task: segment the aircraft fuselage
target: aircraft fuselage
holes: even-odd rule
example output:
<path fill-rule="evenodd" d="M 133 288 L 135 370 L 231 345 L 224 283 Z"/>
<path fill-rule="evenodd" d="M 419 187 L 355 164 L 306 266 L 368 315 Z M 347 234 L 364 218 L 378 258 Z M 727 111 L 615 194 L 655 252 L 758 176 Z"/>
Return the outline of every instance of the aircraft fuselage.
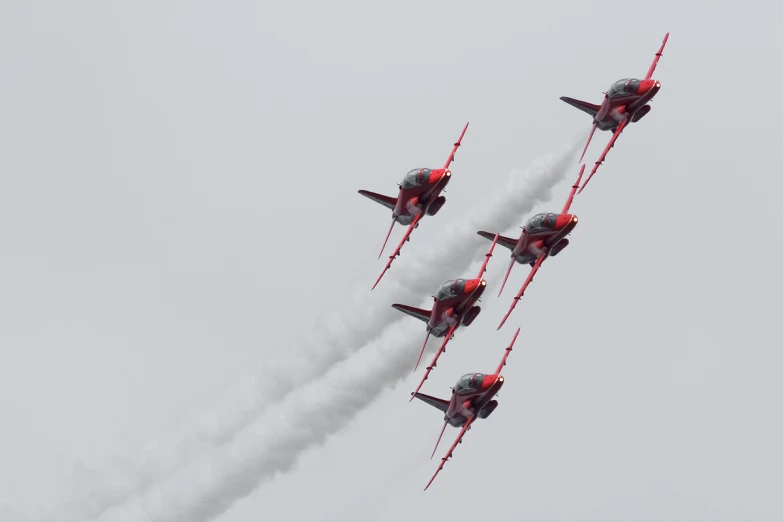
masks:
<path fill-rule="evenodd" d="M 451 179 L 451 172 L 447 169 L 414 169 L 406 177 L 401 185 L 396 205 L 392 212 L 396 221 L 402 225 L 407 226 L 413 221 L 415 217 L 423 212 L 429 212 L 431 216 L 437 212 L 445 201 L 445 197 L 441 199 L 440 194 Z M 411 174 L 417 170 L 419 171 L 418 177 L 426 177 L 426 180 L 417 182 Z"/>
<path fill-rule="evenodd" d="M 452 396 L 444 417 L 444 420 L 454 427 L 462 427 L 470 416 L 479 414 L 492 400 L 502 387 L 504 382 L 503 376 L 499 374 L 472 374 L 480 376 L 482 382 L 479 388 L 471 390 L 461 390 L 459 381 Z M 460 378 L 460 382 L 464 379 L 468 378 L 469 374 Z"/>

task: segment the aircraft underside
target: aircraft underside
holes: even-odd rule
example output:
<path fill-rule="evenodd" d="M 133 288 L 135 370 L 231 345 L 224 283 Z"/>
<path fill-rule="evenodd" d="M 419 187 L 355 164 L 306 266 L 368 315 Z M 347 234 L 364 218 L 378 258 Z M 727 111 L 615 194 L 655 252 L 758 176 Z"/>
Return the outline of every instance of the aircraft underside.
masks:
<path fill-rule="evenodd" d="M 459 428 L 463 426 L 464 426 L 467 421 L 467 417 L 462 415 L 463 414 L 456 414 L 456 415 L 448 419 L 448 422 L 451 426 Z"/>
<path fill-rule="evenodd" d="M 444 321 L 442 321 L 430 330 L 430 335 L 439 338 L 445 336 L 450 326 Z"/>
<path fill-rule="evenodd" d="M 609 131 L 614 132 L 619 123 L 612 119 L 608 120 L 600 121 L 597 126 L 598 130 L 605 131 Z"/>
<path fill-rule="evenodd" d="M 396 217 L 396 221 L 401 225 L 405 226 L 409 226 L 413 221 L 415 217 L 415 214 L 404 214 Z"/>
<path fill-rule="evenodd" d="M 528 264 L 536 261 L 537 257 L 536 255 L 529 253 L 524 253 L 526 254 L 516 256 L 516 262 L 522 264 Z"/>

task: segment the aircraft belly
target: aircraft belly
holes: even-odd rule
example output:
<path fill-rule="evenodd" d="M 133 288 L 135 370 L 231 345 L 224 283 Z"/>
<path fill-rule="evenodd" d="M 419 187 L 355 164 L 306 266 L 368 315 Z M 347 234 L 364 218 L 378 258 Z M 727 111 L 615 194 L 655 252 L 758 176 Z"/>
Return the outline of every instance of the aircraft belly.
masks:
<path fill-rule="evenodd" d="M 442 321 L 432 328 L 430 334 L 436 337 L 443 337 L 449 329 L 449 325 L 444 321 Z"/>
<path fill-rule="evenodd" d="M 448 315 L 444 312 L 440 321 L 431 331 L 431 335 L 438 337 L 442 337 L 446 334 L 450 327 L 454 325 L 457 321 L 453 316 Z"/>
<path fill-rule="evenodd" d="M 614 131 L 617 127 L 619 123 L 627 117 L 627 115 L 624 111 L 624 107 L 632 100 L 626 97 L 620 100 L 612 100 L 612 103 L 608 106 L 602 107 L 597 116 L 598 123 L 597 128 L 603 131 Z M 619 111 L 623 108 L 623 112 Z"/>
<path fill-rule="evenodd" d="M 528 252 L 525 252 L 525 253 L 516 257 L 516 261 L 521 264 L 527 264 L 531 262 L 534 262 L 537 258 L 538 257 Z"/>
<path fill-rule="evenodd" d="M 451 426 L 459 428 L 463 426 L 467 421 L 467 417 L 459 413 L 458 413 L 453 416 L 449 417 L 448 421 Z"/>
<path fill-rule="evenodd" d="M 600 121 L 597 128 L 600 130 L 605 131 L 612 131 L 616 128 L 617 124 L 617 122 L 613 120 L 608 120 L 610 121 Z"/>
<path fill-rule="evenodd" d="M 414 215 L 408 214 L 399 215 L 396 219 L 398 223 L 404 226 L 406 226 L 410 225 L 413 221 L 415 217 Z"/>
<path fill-rule="evenodd" d="M 545 245 L 547 248 L 551 248 L 558 243 L 572 231 L 575 226 L 575 223 L 571 222 L 562 229 L 552 236 L 545 241 Z"/>

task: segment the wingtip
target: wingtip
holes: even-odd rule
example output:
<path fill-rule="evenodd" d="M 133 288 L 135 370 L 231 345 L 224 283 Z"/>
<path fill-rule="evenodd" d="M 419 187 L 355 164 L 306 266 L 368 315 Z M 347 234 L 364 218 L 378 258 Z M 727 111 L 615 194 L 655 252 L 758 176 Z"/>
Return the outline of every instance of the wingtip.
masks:
<path fill-rule="evenodd" d="M 500 324 L 497 329 L 498 330 L 500 330 L 507 320 L 510 315 L 510 312 L 506 314 L 506 315 L 502 320 Z"/>
<path fill-rule="evenodd" d="M 388 269 L 388 268 L 384 270 L 378 278 L 375 283 L 371 289 L 371 291 L 375 289 L 375 288 L 379 283 L 382 278 L 385 274 L 385 273 Z"/>

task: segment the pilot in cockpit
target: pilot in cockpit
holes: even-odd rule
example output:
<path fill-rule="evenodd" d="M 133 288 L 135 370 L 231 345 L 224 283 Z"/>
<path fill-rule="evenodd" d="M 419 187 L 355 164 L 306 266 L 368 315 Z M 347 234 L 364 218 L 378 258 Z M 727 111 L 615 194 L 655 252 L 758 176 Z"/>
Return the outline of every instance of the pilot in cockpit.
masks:
<path fill-rule="evenodd" d="M 480 390 L 484 379 L 484 374 L 478 373 L 474 373 L 472 374 L 466 374 L 461 377 L 455 387 L 455 392 L 458 394 L 472 393 Z"/>
<path fill-rule="evenodd" d="M 459 279 L 455 280 L 450 280 L 443 283 L 437 292 L 436 299 L 440 301 L 460 295 L 464 292 L 466 280 L 464 279 Z"/>
<path fill-rule="evenodd" d="M 540 213 L 530 218 L 526 226 L 526 231 L 529 233 L 533 233 L 553 230 L 556 224 L 557 218 L 557 214 L 551 213 Z"/>
<path fill-rule="evenodd" d="M 636 94 L 640 85 L 640 80 L 631 78 L 620 80 L 611 85 L 607 93 L 610 98 L 614 98 Z"/>
<path fill-rule="evenodd" d="M 432 169 L 423 168 L 418 169 L 414 169 L 410 171 L 406 174 L 402 183 L 402 188 L 405 189 L 423 185 L 429 182 L 430 174 Z"/>

